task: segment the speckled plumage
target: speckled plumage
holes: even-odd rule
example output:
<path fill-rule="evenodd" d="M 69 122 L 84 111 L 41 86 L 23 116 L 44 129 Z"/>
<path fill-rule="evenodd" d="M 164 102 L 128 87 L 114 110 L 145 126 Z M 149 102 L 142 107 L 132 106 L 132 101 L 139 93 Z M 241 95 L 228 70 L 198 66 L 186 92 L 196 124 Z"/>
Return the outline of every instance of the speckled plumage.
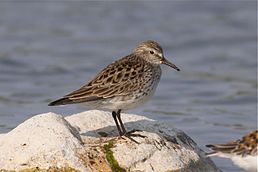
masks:
<path fill-rule="evenodd" d="M 109 109 L 113 111 L 118 111 L 134 108 L 144 103 L 153 95 L 158 84 L 161 76 L 161 71 L 160 64 L 165 64 L 179 71 L 179 69 L 173 64 L 168 61 L 164 58 L 163 51 L 161 47 L 157 42 L 149 40 L 141 43 L 137 46 L 131 54 L 118 60 L 113 62 L 96 75 L 96 77 L 87 84 L 83 86 L 77 90 L 67 95 L 62 98 L 50 103 L 49 106 L 70 104 L 77 103 L 81 103 L 85 104 L 94 109 Z"/>
<path fill-rule="evenodd" d="M 257 149 L 258 147 L 258 130 L 255 130 L 250 133 L 237 140 L 231 141 L 225 144 L 217 144 L 205 145 L 210 148 L 214 151 L 207 154 L 210 156 L 216 155 L 218 156 L 226 158 L 230 158 L 235 164 L 248 171 L 252 172 L 257 171 L 258 155 Z"/>
<path fill-rule="evenodd" d="M 65 96 L 64 99 L 68 100 L 72 103 L 81 103 L 90 102 L 89 106 L 93 108 L 117 110 L 118 109 L 129 109 L 133 108 L 132 103 L 126 103 L 133 99 L 135 106 L 137 101 L 142 101 L 143 97 L 151 96 L 153 94 L 161 75 L 161 70 L 159 65 L 153 66 L 147 63 L 144 63 L 143 59 L 139 58 L 135 55 L 131 55 L 114 62 L 101 71 L 95 78 L 86 85 L 75 91 Z"/>

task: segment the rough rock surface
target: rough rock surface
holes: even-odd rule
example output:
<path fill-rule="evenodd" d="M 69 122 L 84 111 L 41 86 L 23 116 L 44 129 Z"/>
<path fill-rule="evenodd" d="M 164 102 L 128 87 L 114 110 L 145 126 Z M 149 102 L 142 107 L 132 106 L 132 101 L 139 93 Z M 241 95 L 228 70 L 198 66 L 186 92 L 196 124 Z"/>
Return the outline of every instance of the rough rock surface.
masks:
<path fill-rule="evenodd" d="M 48 113 L 37 115 L 27 120 L 8 133 L 0 135 L 0 170 L 16 170 L 31 169 L 55 171 L 101 171 L 105 172 L 114 171 L 137 171 L 155 172 L 176 171 L 199 172 L 212 172 L 219 171 L 210 159 L 204 155 L 204 152 L 200 150 L 194 141 L 184 133 L 177 129 L 168 128 L 165 124 L 141 116 L 129 114 L 122 114 L 123 120 L 128 131 L 134 129 L 142 130 L 132 133 L 139 136 L 123 137 L 117 137 L 118 134 L 111 115 L 109 112 L 93 110 L 72 115 L 64 118 L 60 115 L 52 113 Z"/>

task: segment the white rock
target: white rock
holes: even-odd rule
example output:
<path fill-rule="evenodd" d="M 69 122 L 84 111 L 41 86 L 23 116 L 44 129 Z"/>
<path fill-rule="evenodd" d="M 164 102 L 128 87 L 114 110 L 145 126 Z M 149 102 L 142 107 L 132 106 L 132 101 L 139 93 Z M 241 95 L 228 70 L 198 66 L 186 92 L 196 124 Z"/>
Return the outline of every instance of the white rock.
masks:
<path fill-rule="evenodd" d="M 52 166 L 58 167 L 62 167 L 67 165 L 74 166 L 81 170 L 87 170 L 84 166 L 76 156 L 76 150 L 83 148 L 83 144 L 80 137 L 79 133 L 61 116 L 53 113 L 45 113 L 33 117 L 24 122 L 8 133 L 4 135 L 0 136 L 0 169 L 17 170 L 25 169 L 29 167 L 39 167 L 45 169 L 47 169 Z"/>
<path fill-rule="evenodd" d="M 18 126 L 8 133 L 0 136 L 0 169 L 15 170 L 28 169 L 38 167 L 41 169 L 48 169 L 51 167 L 61 168 L 68 167 L 85 172 L 90 171 L 102 171 L 106 172 L 111 171 L 111 166 L 106 158 L 106 151 L 102 148 L 112 142 L 114 146 L 111 148 L 113 155 L 120 167 L 126 169 L 126 171 L 139 171 L 154 172 L 173 171 L 177 170 L 191 172 L 212 172 L 219 171 L 210 159 L 206 157 L 193 140 L 181 131 L 176 129 L 172 129 L 161 123 L 142 116 L 127 114 L 122 114 L 122 118 L 128 131 L 132 129 L 139 129 L 143 131 L 133 133 L 139 134 L 146 137 L 131 137 L 131 139 L 124 137 L 123 138 L 117 137 L 118 133 L 113 121 L 112 115 L 108 112 L 94 110 L 84 112 L 63 118 L 62 116 L 52 113 L 48 113 L 34 116 Z M 102 133 L 107 133 L 108 137 L 101 137 Z"/>

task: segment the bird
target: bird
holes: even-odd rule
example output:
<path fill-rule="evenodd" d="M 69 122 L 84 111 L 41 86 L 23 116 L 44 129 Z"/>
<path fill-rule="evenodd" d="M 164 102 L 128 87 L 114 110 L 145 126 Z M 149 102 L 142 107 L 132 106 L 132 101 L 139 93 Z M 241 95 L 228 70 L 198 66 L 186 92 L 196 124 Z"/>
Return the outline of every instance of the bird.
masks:
<path fill-rule="evenodd" d="M 135 108 L 141 105 L 150 99 L 153 95 L 159 82 L 162 73 L 160 65 L 163 64 L 169 66 L 177 71 L 181 71 L 176 65 L 167 60 L 164 56 L 162 47 L 155 41 L 151 40 L 140 42 L 138 45 L 130 54 L 109 64 L 102 70 L 89 82 L 78 89 L 64 96 L 63 97 L 48 104 L 50 106 L 72 104 L 76 104 L 78 103 L 86 105 L 92 109 L 107 110 L 111 110 L 113 118 L 120 136 L 126 135 L 128 132 L 126 130 L 121 118 L 121 111 Z"/>
<path fill-rule="evenodd" d="M 207 153 L 208 156 L 217 156 L 230 159 L 237 165 L 241 168 L 247 171 L 252 172 L 257 172 L 258 156 L 257 148 L 258 146 L 258 130 L 254 130 L 241 138 L 237 140 L 231 141 L 225 144 L 214 144 L 206 145 L 206 147 L 212 148 L 212 152 Z"/>

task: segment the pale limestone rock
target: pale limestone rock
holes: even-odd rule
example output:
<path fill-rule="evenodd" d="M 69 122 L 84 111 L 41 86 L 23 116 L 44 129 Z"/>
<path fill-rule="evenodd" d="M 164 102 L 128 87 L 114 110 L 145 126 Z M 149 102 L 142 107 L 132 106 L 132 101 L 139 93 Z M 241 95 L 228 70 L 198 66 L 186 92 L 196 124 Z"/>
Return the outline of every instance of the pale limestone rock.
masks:
<path fill-rule="evenodd" d="M 86 170 L 84 166 L 76 156 L 76 150 L 83 148 L 83 144 L 80 137 L 79 133 L 61 116 L 53 113 L 46 113 L 44 114 L 37 115 L 27 120 L 8 133 L 4 135 L 0 136 L 0 169 L 17 170 L 25 169 L 31 167 L 38 167 L 47 169 L 51 166 L 60 167 L 68 165 L 77 167 L 77 169 Z"/>
<path fill-rule="evenodd" d="M 112 142 L 114 146 L 111 149 L 114 157 L 121 168 L 130 171 L 162 172 L 168 171 L 209 172 L 219 171 L 210 159 L 206 157 L 202 151 L 197 146 L 195 142 L 181 131 L 176 129 L 171 129 L 164 124 L 141 116 L 129 114 L 121 114 L 126 127 L 128 131 L 132 129 L 138 129 L 143 130 L 135 133 L 146 137 L 131 137 L 131 139 L 124 137 L 116 137 L 118 134 L 110 112 L 92 110 L 72 115 L 65 118 L 59 115 L 52 113 L 41 114 L 35 116 L 21 124 L 8 133 L 0 136 L 0 169 L 17 170 L 39 167 L 41 169 L 48 169 L 52 167 L 60 168 L 69 167 L 85 172 L 92 171 L 101 171 L 105 172 L 112 171 L 110 163 L 106 160 L 106 152 L 103 147 Z M 107 137 L 100 137 L 105 134 L 107 134 Z"/>

